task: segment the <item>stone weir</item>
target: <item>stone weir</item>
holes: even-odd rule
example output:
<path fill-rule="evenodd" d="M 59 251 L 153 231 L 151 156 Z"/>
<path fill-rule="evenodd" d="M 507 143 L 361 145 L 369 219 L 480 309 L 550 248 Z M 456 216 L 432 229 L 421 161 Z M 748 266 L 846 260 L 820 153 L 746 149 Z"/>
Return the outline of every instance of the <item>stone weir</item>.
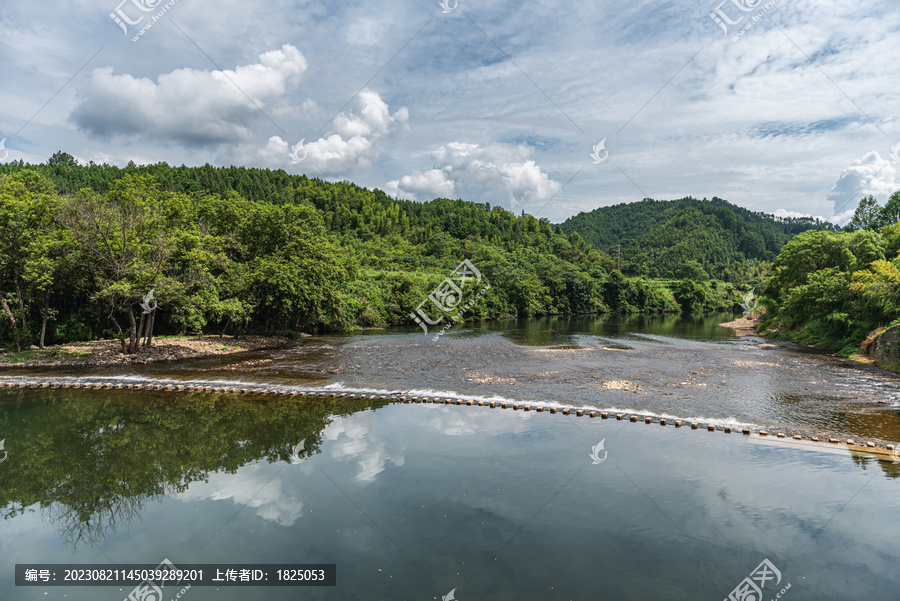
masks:
<path fill-rule="evenodd" d="M 665 426 L 671 423 L 675 428 L 688 427 L 693 430 L 719 431 L 728 434 L 733 432 L 762 439 L 784 439 L 784 443 L 834 446 L 858 453 L 865 453 L 882 460 L 900 460 L 900 445 L 879 445 L 870 441 L 859 441 L 829 437 L 825 438 L 792 433 L 778 432 L 771 433 L 765 430 L 753 430 L 677 419 L 673 420 L 651 416 L 567 407 L 550 406 L 502 401 L 489 401 L 447 397 L 424 397 L 395 394 L 366 394 L 343 392 L 330 392 L 319 390 L 303 390 L 274 387 L 218 387 L 207 385 L 116 383 L 105 381 L 45 381 L 7 380 L 0 379 L 0 388 L 41 388 L 158 391 L 229 394 L 264 395 L 329 398 L 375 399 L 418 404 L 464 405 L 538 412 L 568 416 L 623 420 Z"/>

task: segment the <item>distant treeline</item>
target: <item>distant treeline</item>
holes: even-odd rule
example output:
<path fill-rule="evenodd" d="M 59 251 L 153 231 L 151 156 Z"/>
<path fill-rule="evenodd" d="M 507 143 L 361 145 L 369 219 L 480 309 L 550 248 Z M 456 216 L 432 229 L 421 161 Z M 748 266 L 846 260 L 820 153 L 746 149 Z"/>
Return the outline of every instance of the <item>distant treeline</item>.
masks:
<path fill-rule="evenodd" d="M 577 233 L 567 234 L 547 221 L 481 203 L 442 199 L 424 203 L 398 200 L 347 182 L 332 183 L 277 171 L 241 168 L 81 165 L 66 153 L 57 153 L 45 165 L 0 164 L 0 283 L 0 340 L 21 347 L 100 337 L 119 337 L 126 352 L 135 352 L 156 334 L 187 332 L 260 332 L 293 335 L 300 331 L 347 331 L 362 327 L 414 324 L 413 312 L 465 257 L 475 264 L 492 288 L 466 312 L 467 319 L 491 319 L 532 315 L 734 309 L 742 296 L 731 282 L 712 282 L 700 263 L 685 259 L 673 271 L 679 281 L 662 282 L 627 276 L 617 269 L 617 259 L 592 247 Z M 743 290 L 760 281 L 760 264 L 736 273 Z M 159 309 L 147 314 L 141 307 L 151 289 Z"/>
<path fill-rule="evenodd" d="M 834 231 L 839 228 L 828 222 L 810 218 L 778 218 L 768 214 L 750 211 L 718 198 L 699 200 L 688 197 L 679 200 L 663 201 L 648 199 L 638 202 L 603 207 L 571 217 L 560 225 L 565 233 L 577 232 L 594 247 L 622 257 L 622 271 L 627 274 L 654 277 L 677 277 L 678 268 L 686 261 L 695 261 L 712 276 L 728 281 L 742 281 L 758 262 L 772 262 L 783 247 L 794 235 L 810 229 Z"/>

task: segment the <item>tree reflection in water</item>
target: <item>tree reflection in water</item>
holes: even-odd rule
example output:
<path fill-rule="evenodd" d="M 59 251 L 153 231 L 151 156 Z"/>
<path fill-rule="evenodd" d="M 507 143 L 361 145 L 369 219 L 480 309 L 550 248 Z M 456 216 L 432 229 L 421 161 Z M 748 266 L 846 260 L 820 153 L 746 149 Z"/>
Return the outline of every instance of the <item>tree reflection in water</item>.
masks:
<path fill-rule="evenodd" d="M 6 439 L 7 460 L 0 467 L 0 516 L 6 519 L 43 508 L 65 542 L 75 548 L 81 543 L 95 545 L 142 513 L 147 504 L 186 490 L 194 481 L 207 481 L 211 472 L 233 473 L 252 461 L 290 462 L 296 441 L 306 439 L 300 458 L 318 453 L 321 433 L 334 416 L 348 415 L 357 411 L 384 406 L 388 401 L 336 398 L 285 397 L 262 398 L 222 394 L 170 393 L 163 395 L 146 392 L 55 390 L 0 390 L 0 431 Z"/>

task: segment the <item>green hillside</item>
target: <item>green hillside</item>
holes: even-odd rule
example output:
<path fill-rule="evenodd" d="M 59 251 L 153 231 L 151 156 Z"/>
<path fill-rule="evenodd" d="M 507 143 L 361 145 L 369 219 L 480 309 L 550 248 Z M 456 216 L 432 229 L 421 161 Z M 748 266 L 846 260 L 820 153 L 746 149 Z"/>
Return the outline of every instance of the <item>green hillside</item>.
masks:
<path fill-rule="evenodd" d="M 302 331 L 349 331 L 362 327 L 418 324 L 416 311 L 423 306 L 440 322 L 559 314 L 648 313 L 737 309 L 744 292 L 761 283 L 771 259 L 796 230 L 831 227 L 803 220 L 779 221 L 717 200 L 648 201 L 606 208 L 573 218 L 561 226 L 484 203 L 439 198 L 425 203 L 397 200 L 346 181 L 335 183 L 264 169 L 202 167 L 79 165 L 70 155 L 59 152 L 42 165 L 0 164 L 0 343 L 20 347 L 104 336 L 122 338 L 125 351 L 133 352 L 154 335 L 189 331 L 291 333 Z M 466 314 L 435 313 L 440 305 L 430 300 L 464 258 L 470 260 L 490 285 L 490 293 L 476 297 L 466 290 Z M 145 320 L 140 308 L 150 290 L 154 290 L 160 316 Z M 621 261 L 608 252 L 621 239 Z M 581 233 L 573 225 L 595 225 Z"/>
<path fill-rule="evenodd" d="M 688 197 L 671 201 L 646 200 L 599 208 L 587 213 L 580 213 L 561 224 L 562 231 L 568 234 L 576 232 L 593 247 L 621 259 L 622 270 L 629 274 L 641 273 L 650 277 L 677 277 L 684 262 L 695 261 L 711 276 L 731 281 L 737 281 L 749 262 L 771 262 L 794 235 L 807 230 L 837 230 L 833 224 L 809 218 L 777 218 L 768 214 L 750 211 L 718 198 L 699 200 Z"/>
<path fill-rule="evenodd" d="M 459 321 L 560 314 L 649 313 L 734 309 L 743 295 L 732 283 L 700 281 L 677 286 L 621 274 L 610 256 L 589 246 L 578 234 L 567 235 L 548 221 L 483 203 L 443 199 L 423 203 L 400 201 L 348 182 L 335 183 L 263 169 L 200 167 L 80 165 L 69 155 L 57 152 L 46 164 L 30 165 L 15 161 L 0 167 L 0 343 L 10 350 L 100 337 L 121 339 L 123 353 L 134 353 L 152 343 L 154 335 L 190 332 L 295 334 L 398 325 L 421 326 L 427 314 L 430 334 Z M 454 296 L 447 283 L 465 258 L 482 274 L 481 291 L 471 286 Z"/>

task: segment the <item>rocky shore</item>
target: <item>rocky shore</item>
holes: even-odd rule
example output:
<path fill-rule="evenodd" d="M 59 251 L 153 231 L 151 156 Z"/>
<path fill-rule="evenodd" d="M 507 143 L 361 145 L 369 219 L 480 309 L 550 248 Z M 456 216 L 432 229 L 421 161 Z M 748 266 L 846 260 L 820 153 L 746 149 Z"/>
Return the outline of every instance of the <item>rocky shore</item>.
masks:
<path fill-rule="evenodd" d="M 718 324 L 721 326 L 733 329 L 738 336 L 753 335 L 757 335 L 757 329 L 761 322 L 759 315 L 755 312 L 751 313 L 747 313 L 740 318 L 732 321 Z"/>

